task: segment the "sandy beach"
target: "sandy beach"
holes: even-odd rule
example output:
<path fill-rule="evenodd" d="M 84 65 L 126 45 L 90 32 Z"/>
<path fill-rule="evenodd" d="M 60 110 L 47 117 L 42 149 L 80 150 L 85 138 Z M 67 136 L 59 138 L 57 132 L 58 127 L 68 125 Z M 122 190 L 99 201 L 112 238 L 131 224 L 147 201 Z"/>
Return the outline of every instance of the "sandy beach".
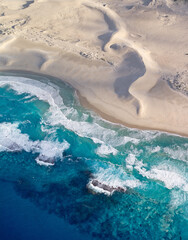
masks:
<path fill-rule="evenodd" d="M 131 126 L 147 129 L 158 129 L 188 136 L 188 3 L 160 0 L 146 1 L 126 0 L 118 1 L 110 0 L 106 2 L 101 0 L 35 0 L 28 1 L 24 0 L 0 0 L 0 71 L 20 70 L 51 75 L 69 83 L 80 93 L 82 103 L 97 111 L 110 120 L 116 121 Z"/>

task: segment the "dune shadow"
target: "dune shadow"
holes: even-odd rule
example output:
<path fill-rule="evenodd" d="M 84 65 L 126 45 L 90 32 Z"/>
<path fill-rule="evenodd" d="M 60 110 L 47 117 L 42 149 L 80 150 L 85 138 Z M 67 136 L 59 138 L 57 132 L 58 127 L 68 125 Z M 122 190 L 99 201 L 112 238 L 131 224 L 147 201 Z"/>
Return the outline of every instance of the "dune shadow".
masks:
<path fill-rule="evenodd" d="M 114 88 L 115 92 L 118 96 L 119 97 L 124 97 L 126 98 L 130 96 L 129 89 L 132 83 L 145 74 L 146 70 L 145 66 L 140 56 L 135 52 L 129 52 L 129 53 L 125 55 L 125 58 L 122 63 L 119 69 L 118 68 L 118 72 L 121 76 L 116 79 L 114 83 Z"/>
<path fill-rule="evenodd" d="M 144 6 L 148 6 L 152 1 L 153 0 L 144 0 L 142 1 Z"/>
<path fill-rule="evenodd" d="M 103 42 L 102 47 L 103 52 L 106 49 L 104 49 L 106 44 L 109 42 L 114 32 L 116 32 L 118 30 L 115 23 L 108 15 L 104 13 L 103 16 L 104 14 L 104 19 L 106 23 L 108 26 L 108 28 L 109 32 L 103 34 L 98 36 L 98 40 L 99 39 Z"/>
<path fill-rule="evenodd" d="M 28 1 L 24 4 L 22 6 L 23 9 L 27 8 L 32 4 L 34 3 L 34 0 L 30 0 L 32 1 Z"/>

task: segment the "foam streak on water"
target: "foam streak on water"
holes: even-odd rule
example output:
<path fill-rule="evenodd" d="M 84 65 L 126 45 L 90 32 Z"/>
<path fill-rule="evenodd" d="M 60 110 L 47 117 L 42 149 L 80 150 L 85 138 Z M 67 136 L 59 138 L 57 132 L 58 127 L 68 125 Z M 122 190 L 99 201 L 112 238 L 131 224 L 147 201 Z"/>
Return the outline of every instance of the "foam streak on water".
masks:
<path fill-rule="evenodd" d="M 62 159 L 63 152 L 67 149 L 69 148 L 69 144 L 65 141 L 62 143 L 57 142 L 59 141 L 42 140 L 44 141 L 34 141 L 34 142 L 30 140 L 28 135 L 26 134 L 22 134 L 18 127 L 19 125 L 16 123 L 13 124 L 9 123 L 4 123 L 0 124 L 0 130 L 1 134 L 0 139 L 0 151 L 6 151 L 15 152 L 24 150 L 25 152 L 39 153 L 39 154 L 36 161 L 41 162 L 40 159 L 44 161 L 45 162 L 54 162 L 56 157 Z"/>
<path fill-rule="evenodd" d="M 0 76 L 0 178 L 7 181 L 20 182 L 16 187 L 16 191 L 25 198 L 29 199 L 38 206 L 57 215 L 66 219 L 71 224 L 76 225 L 82 232 L 88 232 L 96 238 L 103 239 L 187 239 L 188 235 L 184 229 L 188 222 L 188 209 L 187 205 L 188 191 L 188 178 L 187 163 L 188 139 L 182 137 L 154 131 L 147 131 L 132 129 L 107 122 L 81 106 L 75 96 L 74 90 L 68 86 L 55 80 L 37 76 L 31 78 L 14 76 Z M 25 196 L 27 191 L 33 193 Z"/>

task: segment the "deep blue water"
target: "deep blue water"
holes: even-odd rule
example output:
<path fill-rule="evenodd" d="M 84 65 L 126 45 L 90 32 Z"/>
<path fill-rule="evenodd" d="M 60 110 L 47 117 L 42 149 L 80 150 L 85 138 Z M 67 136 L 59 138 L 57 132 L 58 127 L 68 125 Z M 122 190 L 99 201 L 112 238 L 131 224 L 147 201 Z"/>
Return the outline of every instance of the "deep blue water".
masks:
<path fill-rule="evenodd" d="M 128 128 L 107 122 L 81 106 L 74 90 L 69 86 L 56 79 L 38 75 L 9 74 L 1 73 L 0 78 L 0 239 L 4 240 L 57 239 L 71 239 L 75 240 L 104 239 L 116 240 L 123 239 L 188 239 L 188 138 L 168 134 L 156 131 L 144 131 Z"/>

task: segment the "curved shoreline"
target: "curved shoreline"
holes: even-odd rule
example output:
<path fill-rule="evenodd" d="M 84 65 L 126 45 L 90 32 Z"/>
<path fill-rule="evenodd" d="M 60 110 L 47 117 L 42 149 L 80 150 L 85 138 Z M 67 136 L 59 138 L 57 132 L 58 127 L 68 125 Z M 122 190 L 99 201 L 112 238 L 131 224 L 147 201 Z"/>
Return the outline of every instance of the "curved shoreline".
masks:
<path fill-rule="evenodd" d="M 106 5 L 100 0 L 91 1 L 87 0 L 60 1 L 36 0 L 26 8 L 21 8 L 17 4 L 9 6 L 7 2 L 2 9 L 5 13 L 1 17 L 2 23 L 0 29 L 0 71 L 8 71 L 13 70 L 34 72 L 38 74 L 46 74 L 62 80 L 68 83 L 79 92 L 82 104 L 92 109 L 112 122 L 117 122 L 127 126 L 145 129 L 159 130 L 181 134 L 188 137 L 188 97 L 180 92 L 170 88 L 168 78 L 174 78 L 178 72 L 180 76 L 176 83 L 182 82 L 185 87 L 188 79 L 188 67 L 186 51 L 188 47 L 188 37 L 185 33 L 188 15 L 177 13 L 173 5 L 166 7 L 165 0 L 159 9 L 157 0 L 145 6 L 142 1 L 134 3 L 132 8 L 122 11 L 123 3 L 126 7 L 126 0 L 118 4 L 111 0 Z"/>
<path fill-rule="evenodd" d="M 65 81 L 54 76 L 51 76 L 46 74 L 33 72 L 29 71 L 21 70 L 0 70 L 0 77 L 2 72 L 3 74 L 4 72 L 5 76 L 18 76 L 22 77 L 31 78 L 31 76 L 35 77 L 39 77 L 48 78 L 49 80 L 53 78 L 55 81 L 60 82 L 58 81 L 63 81 L 63 83 L 68 85 L 75 90 L 76 93 L 78 98 L 81 105 L 87 109 L 93 111 L 98 115 L 102 117 L 103 119 L 112 123 L 120 125 L 133 129 L 143 130 L 150 131 L 148 130 L 155 131 L 159 131 L 164 133 L 171 134 L 177 136 L 188 137 L 188 134 L 180 134 L 176 132 L 171 131 L 167 131 L 164 129 L 158 129 L 146 127 L 140 127 L 136 125 L 132 125 L 117 119 L 114 117 L 106 114 L 98 109 L 87 101 L 87 99 L 81 95 L 79 91 L 76 89 L 69 83 Z"/>

